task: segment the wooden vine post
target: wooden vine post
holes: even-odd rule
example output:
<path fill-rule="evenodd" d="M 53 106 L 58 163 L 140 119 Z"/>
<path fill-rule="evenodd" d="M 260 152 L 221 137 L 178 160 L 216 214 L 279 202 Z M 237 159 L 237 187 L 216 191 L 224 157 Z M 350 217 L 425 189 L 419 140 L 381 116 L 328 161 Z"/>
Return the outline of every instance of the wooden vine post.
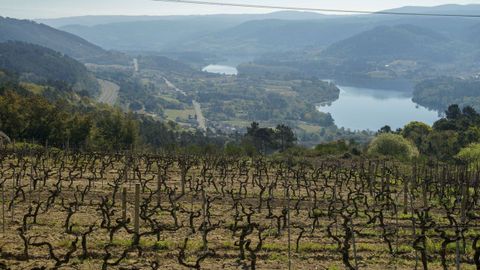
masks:
<path fill-rule="evenodd" d="M 123 187 L 122 194 L 122 218 L 123 222 L 126 222 L 127 218 L 127 188 L 125 187 Z"/>
<path fill-rule="evenodd" d="M 352 238 L 353 254 L 354 256 L 355 270 L 357 270 L 359 269 L 358 266 L 357 249 L 355 235 L 355 231 L 354 227 L 353 218 L 349 221 L 351 222 Z"/>
<path fill-rule="evenodd" d="M 291 268 L 291 237 L 290 211 L 290 191 L 289 193 L 290 187 L 289 182 L 287 182 L 286 185 L 286 191 L 285 191 L 287 202 L 287 225 L 288 243 L 288 269 L 290 270 Z M 288 180 L 289 179 L 285 180 L 288 181 Z"/>
<path fill-rule="evenodd" d="M 140 184 L 136 183 L 138 184 L 135 184 L 135 194 L 134 213 L 134 231 L 136 235 L 137 238 L 139 234 L 139 229 L 140 225 L 139 223 L 140 207 Z"/>
<path fill-rule="evenodd" d="M 12 178 L 12 184 L 11 201 L 11 219 L 12 223 L 14 221 L 15 211 L 15 191 L 16 187 L 15 180 L 16 179 Z"/>
<path fill-rule="evenodd" d="M 5 209 L 5 190 L 4 185 L 3 183 L 1 187 L 2 195 L 2 232 L 5 233 L 6 227 Z"/>
<path fill-rule="evenodd" d="M 157 206 L 160 206 L 161 204 L 161 188 L 162 178 L 160 170 L 160 166 L 158 169 L 157 178 Z"/>

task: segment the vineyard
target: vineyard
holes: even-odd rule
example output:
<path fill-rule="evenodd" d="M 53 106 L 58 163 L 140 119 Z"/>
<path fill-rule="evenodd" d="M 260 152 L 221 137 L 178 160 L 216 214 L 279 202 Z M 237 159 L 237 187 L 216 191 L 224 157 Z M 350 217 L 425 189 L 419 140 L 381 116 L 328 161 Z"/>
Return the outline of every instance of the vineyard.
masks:
<path fill-rule="evenodd" d="M 480 269 L 480 190 L 479 171 L 473 166 L 425 163 L 419 162 L 409 165 L 384 160 L 318 160 L 300 161 L 207 155 L 197 156 L 185 154 L 129 154 L 71 153 L 67 151 L 17 151 L 0 154 L 1 208 L 0 269 Z"/>

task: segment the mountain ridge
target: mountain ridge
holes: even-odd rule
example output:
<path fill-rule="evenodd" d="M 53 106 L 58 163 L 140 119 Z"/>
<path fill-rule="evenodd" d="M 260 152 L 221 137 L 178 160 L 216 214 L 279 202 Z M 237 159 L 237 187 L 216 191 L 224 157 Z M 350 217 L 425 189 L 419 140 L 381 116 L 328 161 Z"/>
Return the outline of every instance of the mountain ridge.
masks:
<path fill-rule="evenodd" d="M 336 43 L 332 45 L 322 52 L 322 56 L 341 58 L 365 58 L 371 61 L 374 59 L 384 59 L 387 61 L 391 61 L 400 59 L 405 60 L 428 60 L 432 61 L 440 59 L 450 60 L 453 56 L 450 56 L 448 50 L 442 50 L 442 44 L 447 44 L 452 41 L 444 36 L 434 31 L 416 26 L 405 24 L 406 25 L 388 26 L 379 26 L 371 30 L 366 31 Z"/>
<path fill-rule="evenodd" d="M 158 52 L 167 51 L 191 51 L 217 53 L 222 56 L 235 55 L 256 56 L 264 53 L 277 52 L 299 51 L 309 47 L 325 48 L 337 42 L 381 25 L 387 25 L 410 24 L 431 29 L 451 38 L 466 40 L 469 36 L 465 29 L 474 25 L 478 22 L 471 18 L 449 17 L 432 17 L 381 15 L 351 15 L 347 16 L 331 15 L 323 15 L 319 13 L 305 13 L 288 11 L 259 15 L 218 15 L 150 17 L 164 19 L 153 21 L 131 22 L 104 24 L 91 26 L 71 25 L 60 27 L 60 29 L 80 36 L 107 49 L 134 51 L 138 49 Z M 406 7 L 387 11 L 393 12 L 442 13 L 469 13 L 480 12 L 480 5 L 446 5 L 435 7 Z"/>
<path fill-rule="evenodd" d="M 4 43 L 0 43 L 0 69 L 16 73 L 23 81 L 38 83 L 54 83 L 59 82 L 66 83 L 67 87 L 71 87 L 77 91 L 86 91 L 95 94 L 98 89 L 98 83 L 93 75 L 87 69 L 83 64 L 68 56 L 45 47 L 40 46 L 35 44 L 31 44 L 19 41 L 9 41 Z"/>
<path fill-rule="evenodd" d="M 235 20 L 240 22 L 242 21 L 266 19 L 304 20 L 305 19 L 323 19 L 329 17 L 334 17 L 334 15 L 327 15 L 315 12 L 297 11 L 276 11 L 278 12 L 253 14 L 223 14 L 201 15 L 164 15 L 166 16 L 158 15 L 93 15 L 43 19 L 35 19 L 33 20 L 54 27 L 59 28 L 64 26 L 73 25 L 92 26 L 106 24 L 128 22 L 153 21 L 160 20 L 175 20 L 198 19 L 206 18 L 229 19 Z"/>
<path fill-rule="evenodd" d="M 100 47 L 91 43 L 80 37 L 33 21 L 27 20 L 22 20 L 0 17 L 0 42 L 11 41 L 20 41 L 40 45 L 65 54 L 77 59 L 85 59 L 106 54 L 106 51 Z"/>

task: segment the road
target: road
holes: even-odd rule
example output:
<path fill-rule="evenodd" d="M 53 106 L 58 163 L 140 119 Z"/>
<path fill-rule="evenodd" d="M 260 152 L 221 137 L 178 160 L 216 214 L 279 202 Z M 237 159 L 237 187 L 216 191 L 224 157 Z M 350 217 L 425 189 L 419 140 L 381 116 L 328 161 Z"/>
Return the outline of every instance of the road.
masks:
<path fill-rule="evenodd" d="M 112 82 L 104 80 L 98 79 L 99 85 L 100 83 L 101 92 L 100 96 L 98 98 L 98 102 L 108 104 L 112 106 L 115 105 L 116 101 L 117 101 L 118 95 L 120 88 L 118 85 Z"/>
<path fill-rule="evenodd" d="M 200 129 L 204 132 L 208 131 L 207 130 L 206 120 L 202 112 L 200 103 L 192 99 L 192 103 L 195 111 L 196 118 L 198 123 L 199 130 Z M 182 90 L 177 87 L 166 78 L 165 77 L 163 78 L 168 87 L 171 88 L 185 96 L 187 96 L 186 92 Z"/>
<path fill-rule="evenodd" d="M 165 77 L 163 78 L 168 87 L 171 88 L 185 96 L 187 96 L 186 92 L 178 88 L 172 83 L 167 79 Z"/>
<path fill-rule="evenodd" d="M 139 67 L 138 60 L 139 59 L 135 58 L 133 60 L 134 71 L 137 72 L 139 71 Z"/>
<path fill-rule="evenodd" d="M 206 123 L 206 119 L 204 117 L 202 112 L 200 103 L 196 102 L 198 101 L 193 100 L 192 103 L 194 107 L 197 121 L 200 129 L 205 132 L 207 131 Z"/>

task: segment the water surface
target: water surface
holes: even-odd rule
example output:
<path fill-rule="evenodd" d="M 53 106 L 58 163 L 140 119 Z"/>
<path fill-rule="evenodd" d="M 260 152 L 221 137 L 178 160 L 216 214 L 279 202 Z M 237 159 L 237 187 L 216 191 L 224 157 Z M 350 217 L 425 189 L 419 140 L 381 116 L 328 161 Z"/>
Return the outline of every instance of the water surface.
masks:
<path fill-rule="evenodd" d="M 418 105 L 412 101 L 412 95 L 410 91 L 401 91 L 383 90 L 354 87 L 338 86 L 341 90 L 339 99 L 329 105 L 319 106 L 316 108 L 322 112 L 326 112 L 331 114 L 337 126 L 347 128 L 353 130 L 370 130 L 375 131 L 388 124 L 393 129 L 399 128 L 412 121 L 420 121 L 431 125 L 434 122 L 439 119 L 438 112 L 429 110 L 423 107 Z"/>
<path fill-rule="evenodd" d="M 214 73 L 228 75 L 237 75 L 238 73 L 237 68 L 232 66 L 217 64 L 212 64 L 203 68 L 202 71 L 208 72 L 210 73 Z"/>
<path fill-rule="evenodd" d="M 440 118 L 437 111 L 431 111 L 413 102 L 411 91 L 399 91 L 347 86 L 337 86 L 341 89 L 339 99 L 327 105 L 320 105 L 316 108 L 322 112 L 330 113 L 338 127 L 342 127 L 353 130 L 366 130 L 376 131 L 387 124 L 393 129 L 401 128 L 406 124 L 412 121 L 420 121 L 430 125 Z M 228 63 L 214 64 L 206 66 L 202 71 L 213 73 L 229 75 L 237 75 L 238 72 L 234 64 Z"/>

